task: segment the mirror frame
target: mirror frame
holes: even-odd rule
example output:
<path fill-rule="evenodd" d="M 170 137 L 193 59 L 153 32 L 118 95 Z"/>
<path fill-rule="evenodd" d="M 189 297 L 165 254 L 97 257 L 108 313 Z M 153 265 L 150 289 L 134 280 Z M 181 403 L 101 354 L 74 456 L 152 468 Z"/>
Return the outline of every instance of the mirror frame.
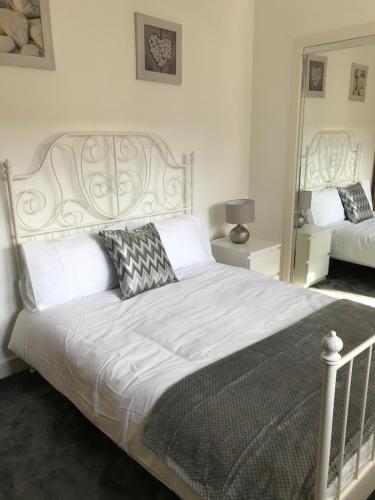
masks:
<path fill-rule="evenodd" d="M 292 67 L 291 108 L 289 123 L 289 132 L 288 165 L 285 199 L 284 228 L 283 235 L 283 251 L 281 279 L 291 282 L 293 277 L 295 250 L 295 243 L 296 231 L 294 227 L 294 220 L 300 175 L 299 171 L 304 110 L 305 67 L 307 55 L 371 44 L 375 44 L 375 23 L 368 23 L 363 25 L 358 25 L 333 31 L 320 33 L 295 40 L 293 47 Z"/>

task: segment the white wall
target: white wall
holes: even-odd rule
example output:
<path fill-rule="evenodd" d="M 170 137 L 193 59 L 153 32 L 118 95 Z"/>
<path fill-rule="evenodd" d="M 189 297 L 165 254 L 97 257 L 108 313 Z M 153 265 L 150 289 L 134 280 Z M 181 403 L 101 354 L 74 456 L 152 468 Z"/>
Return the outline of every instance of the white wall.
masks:
<path fill-rule="evenodd" d="M 289 165 L 290 131 L 295 135 L 296 101 L 298 94 L 298 70 L 296 72 L 295 47 L 299 39 L 310 39 L 318 43 L 338 40 L 375 32 L 370 22 L 375 20 L 375 3 L 371 0 L 358 0 L 354 2 L 347 0 L 281 0 L 255 0 L 255 20 L 253 74 L 252 126 L 250 181 L 250 194 L 256 201 L 257 221 L 254 225 L 254 235 L 278 241 L 282 240 L 287 187 L 286 185 Z"/>
<path fill-rule="evenodd" d="M 74 130 L 138 130 L 156 132 L 165 138 L 177 154 L 194 150 L 197 155 L 194 192 L 197 211 L 205 214 L 210 221 L 212 236 L 223 231 L 223 202 L 233 197 L 248 196 L 250 140 L 251 62 L 253 26 L 253 0 L 126 0 L 63 0 L 50 0 L 56 67 L 55 72 L 0 66 L 0 160 L 9 157 L 17 173 L 32 168 L 40 150 L 40 145 L 55 133 Z M 135 80 L 134 11 L 183 23 L 183 85 L 177 86 Z M 8 217 L 4 200 L 4 190 L 1 184 L 0 242 L 0 368 L 11 355 L 6 348 L 17 307 L 15 266 L 8 231 Z"/>
<path fill-rule="evenodd" d="M 349 130 L 353 132 L 355 143 L 360 143 L 362 149 L 359 174 L 361 179 L 366 178 L 371 180 L 373 169 L 375 145 L 375 45 L 344 49 L 321 53 L 324 57 L 328 57 L 327 66 L 326 87 L 325 98 L 306 97 L 304 108 L 303 133 L 303 148 L 309 145 L 314 134 L 323 130 Z M 353 62 L 370 67 L 369 71 L 365 101 L 363 102 L 349 100 L 349 86 L 351 71 L 351 66 Z"/>

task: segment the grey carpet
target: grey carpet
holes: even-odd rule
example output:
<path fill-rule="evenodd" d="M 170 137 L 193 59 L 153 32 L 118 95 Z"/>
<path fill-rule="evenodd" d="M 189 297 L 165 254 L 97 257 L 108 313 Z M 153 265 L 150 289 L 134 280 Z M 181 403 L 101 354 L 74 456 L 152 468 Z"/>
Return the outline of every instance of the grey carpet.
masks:
<path fill-rule="evenodd" d="M 77 409 L 37 374 L 23 372 L 0 381 L 0 500 L 177 500 L 176 496 L 150 475 L 83 417 Z M 375 492 L 370 499 L 375 500 Z"/>
<path fill-rule="evenodd" d="M 329 273 L 327 279 L 315 284 L 312 288 L 336 290 L 371 297 L 375 297 L 375 269 L 341 261 L 334 259 L 330 259 Z"/>
<path fill-rule="evenodd" d="M 82 415 L 69 401 L 55 390 L 37 374 L 23 372 L 0 381 L 0 500 L 7 500 L 139 500 L 173 500 L 177 497 L 132 460 L 108 438 L 89 422 Z"/>

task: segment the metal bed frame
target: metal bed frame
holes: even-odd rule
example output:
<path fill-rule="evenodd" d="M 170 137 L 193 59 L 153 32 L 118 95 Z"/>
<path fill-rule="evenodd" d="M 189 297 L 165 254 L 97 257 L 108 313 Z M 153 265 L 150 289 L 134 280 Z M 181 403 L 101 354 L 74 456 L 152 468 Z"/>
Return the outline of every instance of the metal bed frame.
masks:
<path fill-rule="evenodd" d="M 194 153 L 183 155 L 182 163 L 177 163 L 168 146 L 160 137 L 146 133 L 83 132 L 62 135 L 52 142 L 43 157 L 38 168 L 29 174 L 15 176 L 7 159 L 2 165 L 7 185 L 12 226 L 12 238 L 16 247 L 26 239 L 56 239 L 84 232 L 92 232 L 117 222 L 136 219 L 151 220 L 192 212 L 193 205 L 192 194 Z M 368 389 L 375 335 L 352 351 L 341 358 L 342 341 L 334 331 L 322 339 L 323 384 L 319 444 L 317 456 L 316 500 L 326 500 L 337 371 L 347 367 L 345 410 L 342 420 L 341 456 L 336 499 L 365 499 L 375 488 L 375 436 L 373 435 L 371 460 L 361 468 L 361 455 Z M 366 380 L 363 389 L 361 420 L 358 424 L 360 433 L 354 478 L 341 492 L 347 418 L 350 399 L 350 387 L 355 358 L 365 351 L 368 355 Z M 19 258 L 20 272 L 23 266 Z M 317 137 L 318 144 L 323 137 Z"/>
<path fill-rule="evenodd" d="M 352 132 L 346 130 L 340 131 L 320 131 L 316 133 L 309 144 L 305 148 L 301 158 L 301 168 L 300 189 L 306 191 L 320 190 L 332 187 L 345 186 L 357 182 L 359 177 L 359 168 L 362 149 L 359 143 L 355 144 Z"/>
<path fill-rule="evenodd" d="M 55 239 L 85 232 L 96 232 L 115 223 L 131 220 L 148 220 L 174 216 L 191 212 L 193 203 L 193 168 L 195 153 L 184 154 L 181 163 L 177 162 L 168 146 L 163 139 L 153 134 L 136 132 L 119 133 L 115 132 L 75 132 L 62 135 L 53 141 L 43 155 L 38 168 L 29 174 L 15 175 L 9 161 L 5 160 L 2 165 L 7 184 L 11 216 L 12 239 L 16 246 L 28 239 Z"/>

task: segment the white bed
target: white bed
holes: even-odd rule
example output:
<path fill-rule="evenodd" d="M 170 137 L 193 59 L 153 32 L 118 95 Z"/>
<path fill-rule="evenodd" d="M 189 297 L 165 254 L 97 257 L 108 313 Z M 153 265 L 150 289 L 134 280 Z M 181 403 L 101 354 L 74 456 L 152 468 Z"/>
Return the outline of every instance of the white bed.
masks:
<path fill-rule="evenodd" d="M 332 298 L 265 277 L 246 270 L 209 262 L 178 269 L 177 276 L 180 281 L 122 301 L 118 289 L 109 289 L 35 312 L 24 309 L 19 314 L 11 338 L 9 347 L 73 402 L 93 423 L 146 468 L 183 498 L 197 498 L 196 494 L 150 451 L 142 445 L 140 439 L 144 421 L 156 401 L 169 386 L 196 370 L 277 332 L 332 302 Z M 192 192 L 191 164 L 177 165 L 164 141 L 147 134 L 74 134 L 63 136 L 52 143 L 37 170 L 29 175 L 15 177 L 5 163 L 12 220 L 13 239 L 17 245 L 28 240 L 56 239 L 85 231 L 94 232 L 101 228 L 130 219 L 154 220 L 191 212 Z M 325 424 L 321 426 L 317 479 L 317 498 L 326 500 L 332 493 L 326 494 L 330 448 L 335 378 L 339 363 L 339 339 L 326 336 L 322 363 L 326 374 L 323 385 L 322 415 L 326 415 Z M 344 498 L 365 498 L 373 487 L 374 458 L 362 453 L 362 459 L 368 460 L 360 481 L 351 481 Z M 342 366 L 375 342 L 375 336 L 342 359 Z M 41 191 L 36 177 L 45 170 L 48 191 L 57 196 L 57 200 Z M 351 462 L 343 468 L 342 488 L 353 475 L 345 473 L 354 466 Z M 59 169 L 56 159 L 56 151 L 68 153 Z M 71 274 L 78 272 L 77 263 L 73 263 Z M 73 180 L 69 178 L 68 164 L 72 170 Z M 35 218 L 43 223 L 35 227 Z M 366 449 L 374 450 L 370 441 Z"/>
<path fill-rule="evenodd" d="M 331 257 L 336 259 L 375 268 L 375 211 L 374 218 L 366 220 L 358 224 L 354 224 L 346 220 L 338 223 L 331 224 L 327 227 L 332 228 Z"/>
<path fill-rule="evenodd" d="M 111 290 L 35 313 L 24 309 L 18 316 L 9 345 L 10 349 L 24 359 L 80 409 L 82 413 L 115 442 L 183 498 L 192 498 L 197 496 L 148 449 L 141 442 L 143 424 L 156 401 L 170 386 L 187 375 L 229 354 L 261 340 L 292 324 L 335 300 L 307 289 L 301 289 L 243 269 L 215 263 L 203 263 L 183 269 L 178 273 L 179 283 L 150 291 L 125 301 L 121 301 L 119 289 Z M 353 477 L 354 461 L 346 463 L 343 478 L 343 486 Z M 362 453 L 363 462 L 369 459 L 372 443 L 368 442 Z M 335 484 L 331 484 L 327 498 L 334 498 Z"/>
<path fill-rule="evenodd" d="M 332 298 L 277 281 L 252 272 L 245 272 L 241 269 L 216 263 L 203 263 L 184 269 L 177 274 L 181 282 L 147 292 L 125 301 L 121 301 L 119 289 L 110 290 L 39 312 L 33 313 L 25 309 L 18 316 L 9 347 L 76 403 L 81 410 L 117 442 L 122 448 L 127 449 L 132 435 L 132 426 L 141 424 L 155 402 L 168 387 L 190 373 L 214 361 L 277 332 L 331 302 Z"/>
<path fill-rule="evenodd" d="M 355 144 L 353 132 L 347 131 L 319 131 L 313 138 L 301 157 L 301 175 L 300 182 L 301 190 L 312 192 L 311 208 L 306 215 L 310 224 L 327 227 L 332 229 L 331 257 L 340 260 L 375 268 L 375 218 L 354 224 L 346 220 L 345 213 L 340 198 L 335 189 L 339 186 L 346 186 L 360 181 L 368 199 L 371 209 L 373 209 L 371 186 L 369 179 L 360 179 L 361 144 Z"/>
<path fill-rule="evenodd" d="M 216 360 L 256 342 L 292 324 L 332 301 L 329 297 L 280 282 L 246 270 L 214 263 L 200 264 L 184 269 L 177 274 L 181 282 L 147 292 L 125 301 L 120 300 L 119 289 L 111 290 L 35 313 L 24 310 L 18 316 L 9 347 L 73 402 L 90 420 L 126 451 L 149 468 L 180 495 L 184 496 L 185 489 L 172 473 L 167 473 L 160 461 L 140 443 L 142 425 L 155 402 L 168 387 L 190 373 Z"/>

